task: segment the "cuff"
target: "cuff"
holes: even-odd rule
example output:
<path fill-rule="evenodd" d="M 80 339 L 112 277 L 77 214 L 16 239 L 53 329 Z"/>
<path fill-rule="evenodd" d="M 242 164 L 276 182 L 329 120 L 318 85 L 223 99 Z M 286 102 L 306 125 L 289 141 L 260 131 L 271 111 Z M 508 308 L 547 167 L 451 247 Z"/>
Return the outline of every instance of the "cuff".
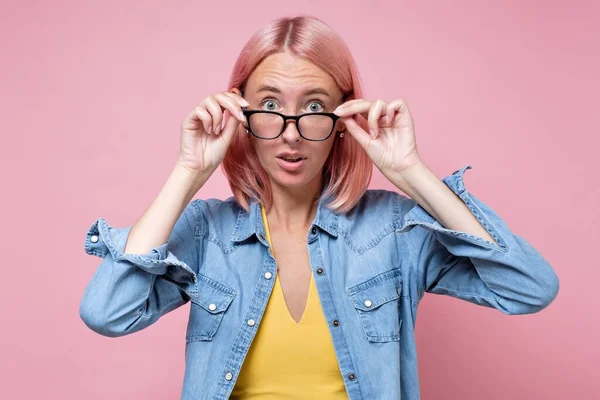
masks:
<path fill-rule="evenodd" d="M 500 217 L 484 203 L 468 192 L 465 186 L 463 176 L 466 170 L 472 169 L 472 165 L 466 165 L 452 174 L 441 179 L 467 206 L 478 220 L 491 236 L 498 244 L 489 241 L 474 235 L 468 233 L 447 229 L 423 208 L 417 204 L 405 215 L 400 226 L 396 231 L 403 232 L 411 230 L 414 226 L 419 225 L 434 232 L 436 236 L 440 234 L 447 235 L 462 239 L 483 247 L 505 252 L 509 250 L 507 242 L 500 233 L 499 229 L 490 221 Z"/>
<path fill-rule="evenodd" d="M 193 292 L 198 290 L 194 290 L 197 285 L 197 275 L 186 263 L 178 259 L 173 253 L 168 250 L 168 243 L 165 243 L 152 249 L 146 254 L 123 253 L 132 225 L 125 228 L 115 228 L 108 224 L 104 218 L 100 218 L 91 225 L 86 235 L 84 248 L 87 254 L 104 258 L 109 254 L 113 257 L 113 262 L 122 261 L 127 261 L 147 272 L 156 275 L 166 275 L 172 280 L 176 282 L 186 283 L 193 282 L 194 288 L 189 288 Z"/>

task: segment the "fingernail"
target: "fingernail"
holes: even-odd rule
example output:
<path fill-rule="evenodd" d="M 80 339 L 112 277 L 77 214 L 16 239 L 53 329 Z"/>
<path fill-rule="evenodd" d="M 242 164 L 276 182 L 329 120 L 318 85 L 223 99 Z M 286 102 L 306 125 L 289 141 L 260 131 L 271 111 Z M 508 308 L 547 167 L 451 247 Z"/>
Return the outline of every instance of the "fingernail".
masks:
<path fill-rule="evenodd" d="M 242 111 L 241 110 L 238 114 L 239 118 L 242 120 L 246 119 L 245 118 L 245 117 Z"/>
<path fill-rule="evenodd" d="M 375 137 L 375 131 L 372 129 L 370 129 L 370 133 L 373 138 Z"/>
<path fill-rule="evenodd" d="M 218 134 L 220 133 L 221 127 L 222 126 L 218 125 L 215 130 L 215 134 L 219 135 Z"/>
<path fill-rule="evenodd" d="M 250 105 L 249 102 L 248 103 L 245 99 L 241 99 L 241 103 L 245 106 L 246 106 L 246 107 Z"/>

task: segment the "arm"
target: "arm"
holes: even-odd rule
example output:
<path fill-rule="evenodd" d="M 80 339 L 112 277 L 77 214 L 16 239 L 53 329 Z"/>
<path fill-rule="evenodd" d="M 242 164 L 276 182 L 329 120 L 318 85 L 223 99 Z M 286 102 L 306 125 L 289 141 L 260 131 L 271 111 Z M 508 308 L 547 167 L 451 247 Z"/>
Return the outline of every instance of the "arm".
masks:
<path fill-rule="evenodd" d="M 455 193 L 422 162 L 409 168 L 402 173 L 391 177 L 391 182 L 405 193 L 446 228 L 451 230 L 464 232 L 497 244 L 497 243 L 459 196 Z"/>
<path fill-rule="evenodd" d="M 85 241 L 85 252 L 103 259 L 85 290 L 80 305 L 80 317 L 89 328 L 102 335 L 113 337 L 133 333 L 151 325 L 163 315 L 186 303 L 192 295 L 197 294 L 196 274 L 194 270 L 199 263 L 198 246 L 201 212 L 197 202 L 190 200 L 208 178 L 209 174 L 198 176 L 186 169 L 178 166 L 172 172 L 156 199 L 134 225 L 126 228 L 113 228 L 102 217 L 94 222 L 87 233 Z"/>
<path fill-rule="evenodd" d="M 413 207 L 405 214 L 397 233 L 410 232 L 405 238 L 410 251 L 417 277 L 420 299 L 425 292 L 448 295 L 477 304 L 495 308 L 506 314 L 523 314 L 537 312 L 548 306 L 556 297 L 559 287 L 558 277 L 549 263 L 523 238 L 513 233 L 499 215 L 464 188 L 463 173 L 472 166 L 467 166 L 438 182 L 432 172 L 420 167 L 410 172 L 411 176 L 397 183 L 416 200 L 407 199 L 406 205 Z"/>

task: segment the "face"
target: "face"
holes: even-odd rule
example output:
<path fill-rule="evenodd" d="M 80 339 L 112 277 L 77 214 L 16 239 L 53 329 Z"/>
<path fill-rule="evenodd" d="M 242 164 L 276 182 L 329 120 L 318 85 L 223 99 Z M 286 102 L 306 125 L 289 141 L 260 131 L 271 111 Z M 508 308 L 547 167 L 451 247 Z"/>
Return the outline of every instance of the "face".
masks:
<path fill-rule="evenodd" d="M 343 94 L 331 76 L 309 61 L 288 53 L 278 53 L 270 56 L 257 66 L 247 80 L 243 96 L 250 104 L 249 110 L 259 110 L 276 111 L 286 115 L 296 115 L 314 112 L 332 112 L 342 101 Z M 337 131 L 343 129 L 339 120 L 330 137 L 324 141 L 310 141 L 301 137 L 293 121 L 288 119 L 283 133 L 277 139 L 263 140 L 250 135 L 250 139 L 261 162 L 273 185 L 289 188 L 300 188 L 313 185 L 320 187 L 323 168 L 335 140 Z M 301 161 L 293 163 L 282 160 L 281 153 L 289 153 L 303 157 Z M 236 93 L 240 94 L 238 90 L 234 89 Z"/>

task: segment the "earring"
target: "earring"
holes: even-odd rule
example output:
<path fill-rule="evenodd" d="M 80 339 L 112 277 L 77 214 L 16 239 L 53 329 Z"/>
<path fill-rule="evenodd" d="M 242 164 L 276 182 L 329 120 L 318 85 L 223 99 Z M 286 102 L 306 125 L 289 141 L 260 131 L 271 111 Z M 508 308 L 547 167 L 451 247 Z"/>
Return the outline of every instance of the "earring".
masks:
<path fill-rule="evenodd" d="M 344 137 L 344 131 L 340 131 L 339 137 L 342 137 L 340 138 Z"/>
<path fill-rule="evenodd" d="M 245 133 L 248 134 L 249 133 L 248 129 L 245 129 Z"/>

